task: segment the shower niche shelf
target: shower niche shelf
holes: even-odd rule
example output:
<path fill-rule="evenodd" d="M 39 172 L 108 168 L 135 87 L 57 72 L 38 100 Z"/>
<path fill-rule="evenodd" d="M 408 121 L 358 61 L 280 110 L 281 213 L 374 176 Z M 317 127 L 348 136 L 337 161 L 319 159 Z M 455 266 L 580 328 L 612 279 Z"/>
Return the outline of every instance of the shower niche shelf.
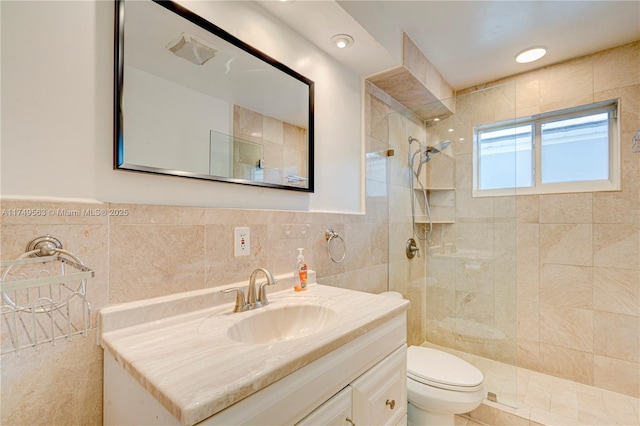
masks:
<path fill-rule="evenodd" d="M 433 223 L 434 224 L 451 224 L 455 223 L 456 197 L 456 192 L 455 188 L 449 187 L 426 187 Z M 429 219 L 425 211 L 424 214 L 416 217 L 416 223 L 420 223 L 429 224 Z"/>

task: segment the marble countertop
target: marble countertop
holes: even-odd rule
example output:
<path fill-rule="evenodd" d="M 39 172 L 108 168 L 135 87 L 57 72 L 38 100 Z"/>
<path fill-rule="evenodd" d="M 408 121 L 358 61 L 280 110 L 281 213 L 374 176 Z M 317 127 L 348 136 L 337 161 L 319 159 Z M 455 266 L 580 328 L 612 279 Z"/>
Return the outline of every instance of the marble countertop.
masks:
<path fill-rule="evenodd" d="M 231 314 L 233 304 L 225 304 L 170 316 L 148 314 L 154 311 L 171 310 L 171 306 L 186 305 L 179 295 L 157 298 L 166 308 L 154 308 L 153 299 L 108 307 L 100 311 L 99 344 L 170 412 L 183 424 L 191 425 L 203 420 L 327 354 L 348 342 L 366 333 L 408 309 L 409 301 L 311 283 L 305 292 L 283 291 L 269 294 L 270 305 L 256 310 Z M 340 317 L 336 324 L 309 336 L 268 344 L 248 344 L 234 341 L 226 334 L 230 326 L 247 317 L 258 314 L 263 310 L 304 303 L 325 305 L 338 313 Z M 198 292 L 199 299 L 220 292 L 218 288 Z M 136 315 L 146 316 L 146 319 L 134 319 Z M 189 296 L 183 296 L 185 300 L 191 300 Z"/>

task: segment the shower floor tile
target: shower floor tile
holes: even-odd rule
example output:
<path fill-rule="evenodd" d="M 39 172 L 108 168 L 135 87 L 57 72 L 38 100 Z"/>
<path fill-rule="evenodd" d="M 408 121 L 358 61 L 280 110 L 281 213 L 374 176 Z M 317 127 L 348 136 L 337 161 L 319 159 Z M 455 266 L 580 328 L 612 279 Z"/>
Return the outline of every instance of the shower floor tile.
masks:
<path fill-rule="evenodd" d="M 606 390 L 502 363 L 466 353 L 435 345 L 425 342 L 423 346 L 430 347 L 454 354 L 474 365 L 484 373 L 486 389 L 497 394 L 497 403 L 485 399 L 482 406 L 468 415 L 465 424 L 465 418 L 456 419 L 457 425 L 475 424 L 470 421 L 493 426 L 513 424 L 514 415 L 531 425 L 562 426 L 592 425 L 605 426 L 621 425 L 630 426 L 640 426 L 640 399 Z"/>

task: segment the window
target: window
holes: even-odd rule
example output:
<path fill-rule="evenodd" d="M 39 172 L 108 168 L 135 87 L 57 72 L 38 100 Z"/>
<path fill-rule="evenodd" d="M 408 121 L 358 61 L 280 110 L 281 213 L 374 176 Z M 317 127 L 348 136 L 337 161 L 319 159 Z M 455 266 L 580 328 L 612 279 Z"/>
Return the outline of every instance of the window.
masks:
<path fill-rule="evenodd" d="M 615 100 L 498 123 L 487 124 L 474 127 L 474 196 L 486 196 L 545 193 L 580 192 L 619 190 L 619 168 L 617 112 L 619 103 Z"/>

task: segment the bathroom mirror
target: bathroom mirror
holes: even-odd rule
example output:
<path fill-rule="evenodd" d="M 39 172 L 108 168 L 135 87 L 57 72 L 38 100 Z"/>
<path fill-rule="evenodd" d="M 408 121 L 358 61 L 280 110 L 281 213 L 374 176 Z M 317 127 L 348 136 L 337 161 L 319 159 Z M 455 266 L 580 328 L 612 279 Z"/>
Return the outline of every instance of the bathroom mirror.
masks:
<path fill-rule="evenodd" d="M 290 68 L 243 42 L 202 17 L 171 1 L 139 0 L 117 0 L 115 4 L 115 121 L 114 168 L 308 192 L 313 192 L 313 123 L 314 83 Z"/>

